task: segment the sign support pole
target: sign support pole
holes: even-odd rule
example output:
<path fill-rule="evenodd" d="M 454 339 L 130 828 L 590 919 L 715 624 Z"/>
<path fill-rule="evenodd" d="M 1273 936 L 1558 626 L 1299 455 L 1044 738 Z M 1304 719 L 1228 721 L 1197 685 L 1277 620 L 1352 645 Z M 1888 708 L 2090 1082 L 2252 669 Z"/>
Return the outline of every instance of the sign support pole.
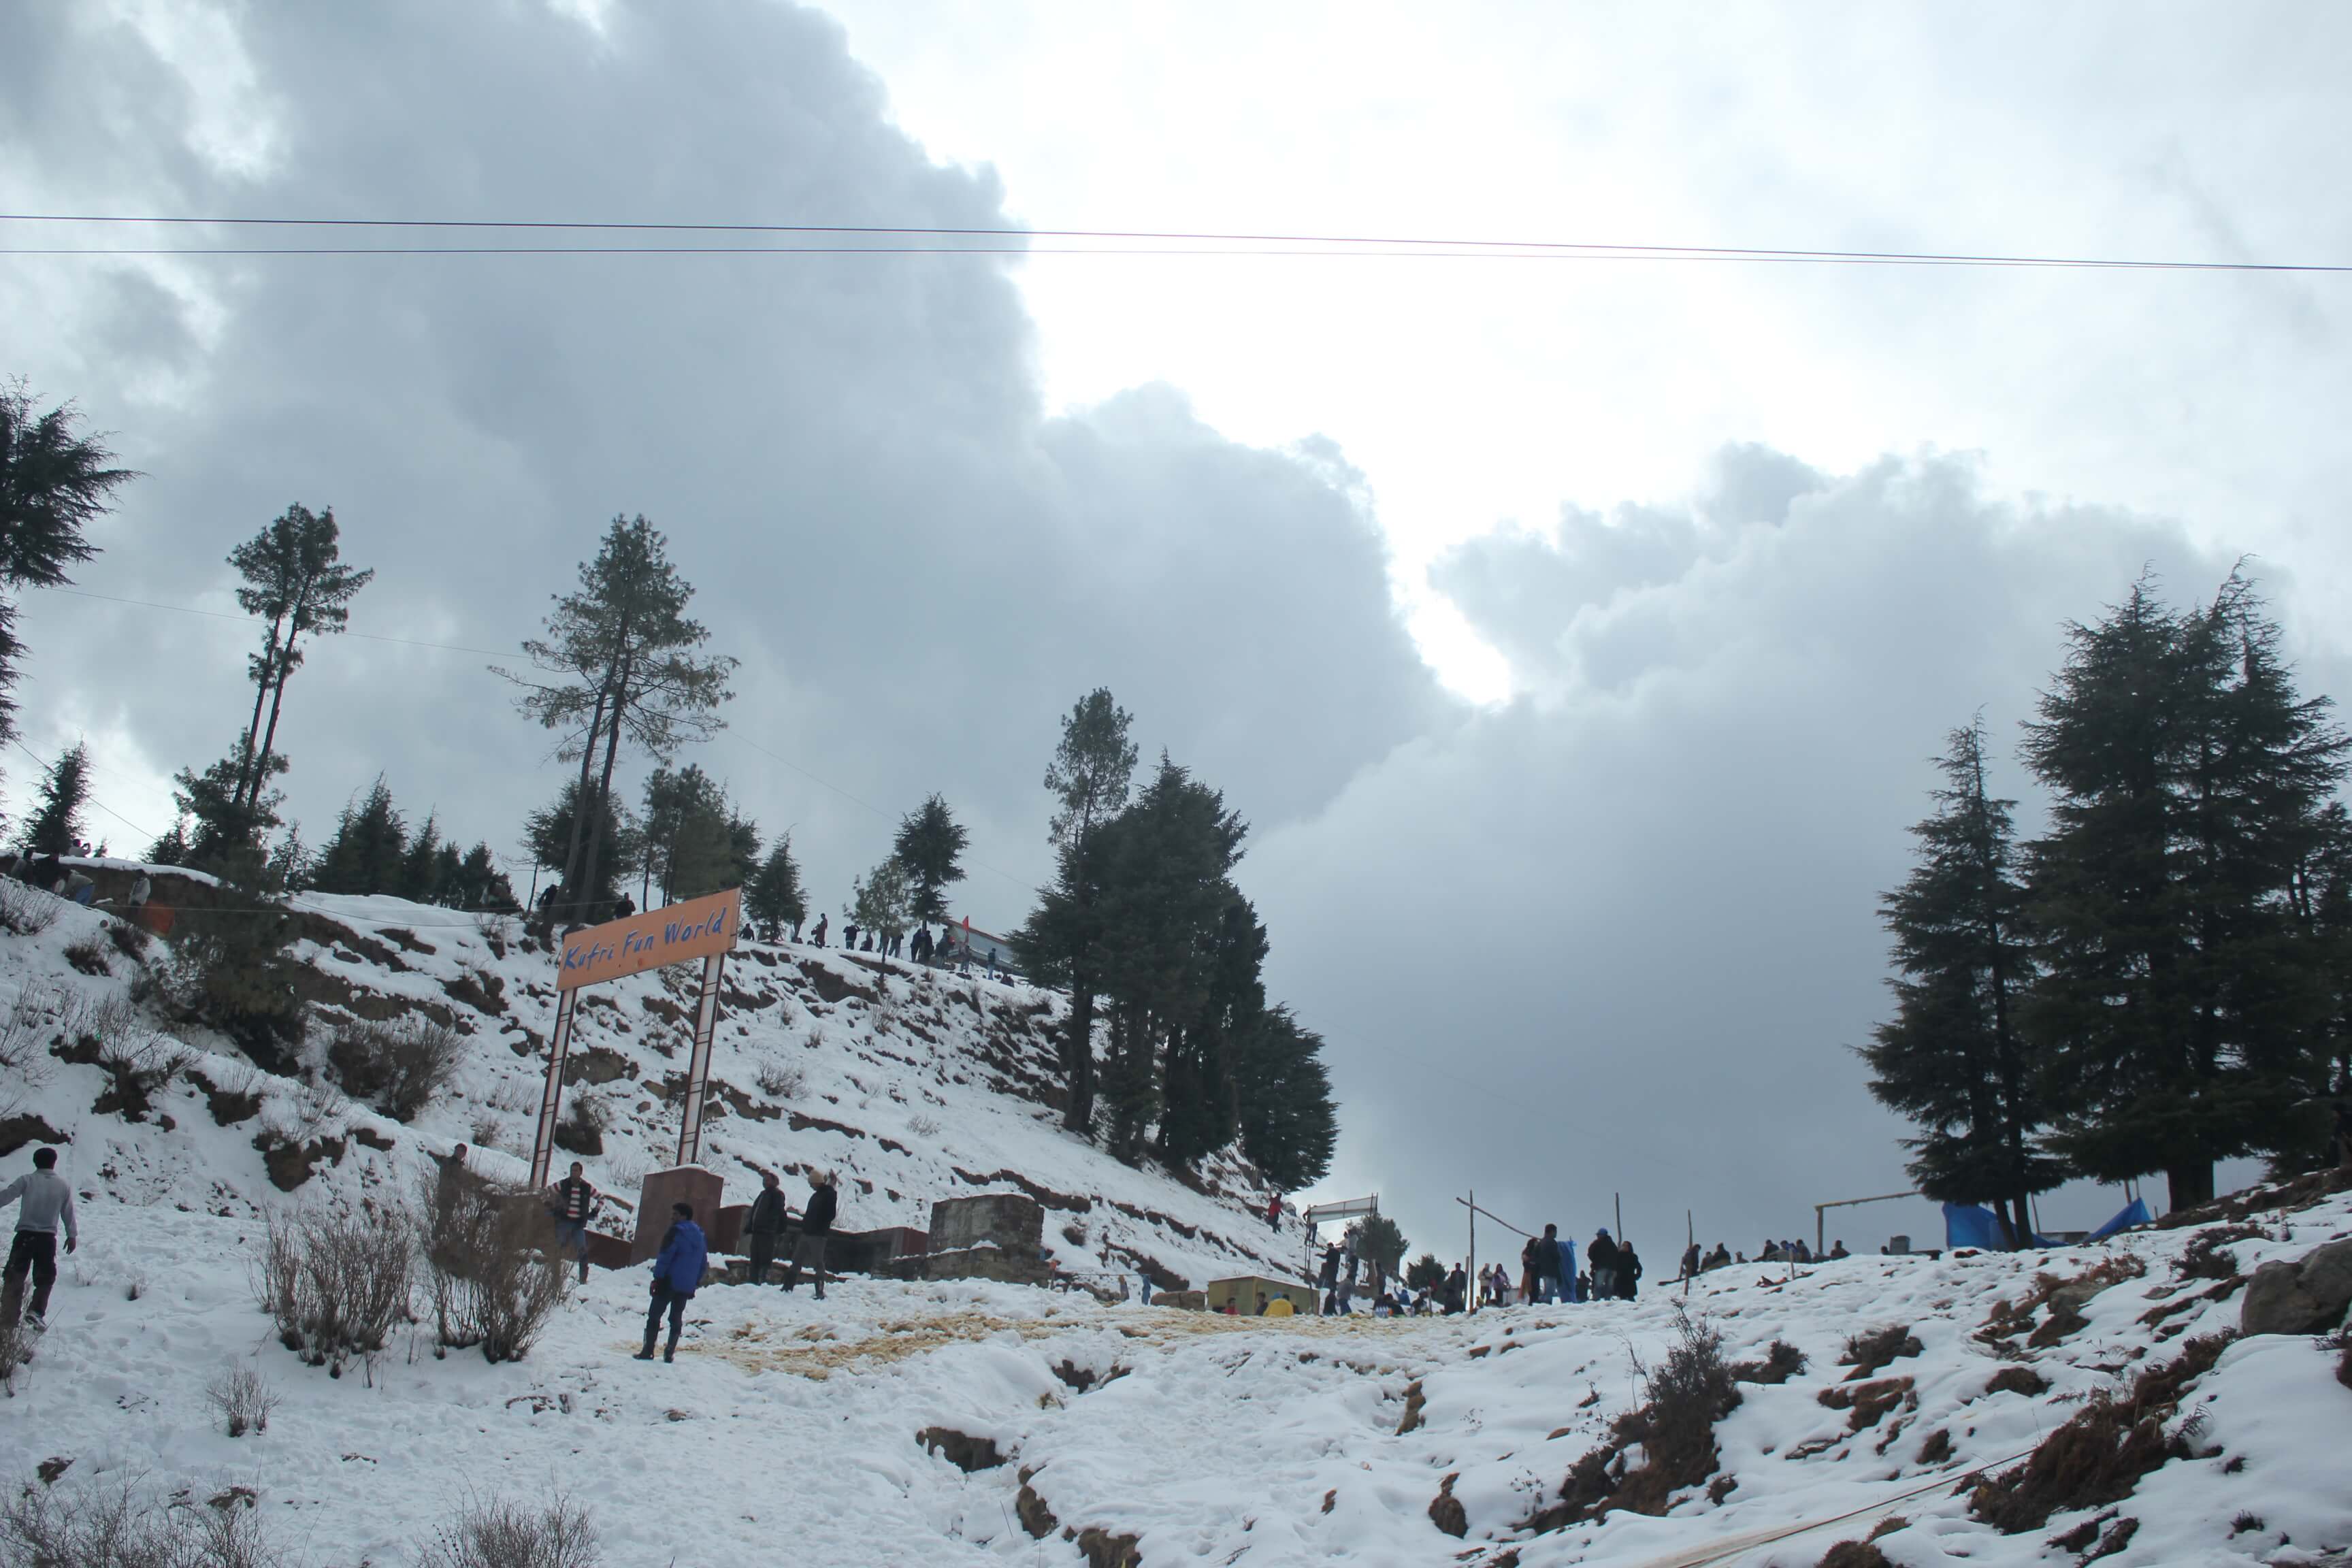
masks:
<path fill-rule="evenodd" d="M 562 1080 L 578 995 L 576 987 L 561 991 L 550 1050 L 549 1063 L 536 1129 L 529 1184 L 534 1193 L 544 1189 L 549 1183 Z"/>
<path fill-rule="evenodd" d="M 681 1166 L 698 1163 L 701 1126 L 716 1024 L 724 951 L 711 952 L 705 958 L 693 1046 L 687 1078 L 684 1115 L 676 1164 Z"/>

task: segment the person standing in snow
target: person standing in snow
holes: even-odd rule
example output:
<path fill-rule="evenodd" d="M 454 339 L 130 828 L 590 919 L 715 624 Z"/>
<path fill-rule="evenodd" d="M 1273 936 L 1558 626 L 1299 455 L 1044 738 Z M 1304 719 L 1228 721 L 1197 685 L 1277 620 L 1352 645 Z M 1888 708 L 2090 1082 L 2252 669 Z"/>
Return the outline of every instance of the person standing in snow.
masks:
<path fill-rule="evenodd" d="M 853 922 L 847 922 L 844 926 L 843 946 L 845 951 L 856 951 L 860 928 Z"/>
<path fill-rule="evenodd" d="M 549 1190 L 547 1210 L 555 1222 L 559 1245 L 577 1258 L 579 1283 L 585 1284 L 588 1275 L 588 1225 L 601 1203 L 601 1194 L 585 1179 L 583 1163 L 572 1162 L 568 1176 Z"/>
<path fill-rule="evenodd" d="M 1283 1200 L 1278 1193 L 1270 1199 L 1266 1214 L 1267 1222 L 1270 1229 L 1279 1231 L 1283 1205 Z"/>
<path fill-rule="evenodd" d="M 1618 1260 L 1618 1247 L 1604 1226 L 1599 1230 L 1587 1250 L 1591 1271 L 1591 1291 L 1594 1300 L 1606 1300 L 1616 1296 L 1615 1271 Z"/>
<path fill-rule="evenodd" d="M 1615 1284 L 1615 1295 L 1630 1301 L 1635 1299 L 1637 1283 L 1643 1272 L 1643 1266 L 1632 1243 L 1628 1240 L 1619 1245 L 1616 1261 L 1612 1271 Z"/>
<path fill-rule="evenodd" d="M 814 946 L 821 949 L 825 946 L 830 915 L 821 913 L 811 933 L 811 939 Z"/>
<path fill-rule="evenodd" d="M 24 1319 L 37 1328 L 43 1327 L 57 1274 L 57 1234 L 61 1221 L 66 1234 L 65 1250 L 69 1254 L 78 1248 L 78 1225 L 70 1185 L 56 1172 L 57 1152 L 46 1147 L 34 1152 L 33 1170 L 0 1190 L 0 1208 L 18 1205 L 17 1225 L 5 1268 L 5 1284 L 0 1286 L 0 1318 L 12 1329 L 19 1321 L 24 1286 L 29 1274 L 33 1287 L 29 1313 Z"/>
<path fill-rule="evenodd" d="M 634 1359 L 652 1361 L 664 1309 L 668 1313 L 668 1338 L 661 1356 L 665 1363 L 672 1362 L 682 1331 L 683 1309 L 698 1289 L 707 1262 L 707 1240 L 700 1227 L 694 1222 L 692 1205 L 683 1201 L 672 1205 L 673 1219 L 654 1265 L 644 1345 Z"/>
<path fill-rule="evenodd" d="M 1458 1262 L 1447 1276 L 1444 1288 L 1444 1310 L 1446 1315 L 1458 1315 L 1465 1311 L 1467 1302 L 1468 1280 L 1464 1268 Z"/>
<path fill-rule="evenodd" d="M 1536 1300 L 1543 1304 L 1552 1304 L 1559 1299 L 1559 1273 L 1560 1260 L 1557 1224 L 1546 1224 L 1542 1237 L 1534 1242 L 1530 1249 L 1535 1278 Z"/>
<path fill-rule="evenodd" d="M 814 1299 L 824 1300 L 826 1247 L 837 1210 L 837 1194 L 831 1173 L 820 1171 L 813 1177 L 810 1195 L 803 1211 L 801 1232 L 782 1289 L 787 1292 L 794 1290 L 803 1267 L 813 1266 L 815 1271 Z"/>
<path fill-rule="evenodd" d="M 1340 1260 L 1340 1250 L 1337 1243 L 1327 1246 L 1321 1261 L 1318 1279 L 1318 1286 L 1324 1294 L 1323 1315 L 1329 1316 L 1337 1314 L 1337 1289 Z"/>
<path fill-rule="evenodd" d="M 746 1219 L 747 1282 L 754 1286 L 764 1285 L 789 1218 L 788 1206 L 782 1196 L 777 1174 L 772 1171 L 763 1173 L 761 1192 L 755 1197 Z"/>

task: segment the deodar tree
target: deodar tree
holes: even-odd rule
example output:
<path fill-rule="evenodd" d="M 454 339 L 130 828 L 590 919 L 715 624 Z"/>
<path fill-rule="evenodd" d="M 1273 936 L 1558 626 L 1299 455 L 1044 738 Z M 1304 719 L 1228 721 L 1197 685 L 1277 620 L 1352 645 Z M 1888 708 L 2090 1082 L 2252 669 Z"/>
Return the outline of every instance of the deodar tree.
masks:
<path fill-rule="evenodd" d="M 2058 1118 L 2049 1143 L 2080 1173 L 2107 1182 L 2162 1170 L 2175 1210 L 2211 1200 L 2214 1162 L 2293 1142 L 2298 1107 L 2323 1079 L 2332 1016 L 2340 1014 L 2341 976 L 2307 893 L 2328 858 L 2332 797 L 2345 778 L 2347 739 L 2327 718 L 2327 700 L 2300 698 L 2252 586 L 2234 572 L 2209 606 L 2182 615 L 2165 610 L 2144 578 L 2098 626 L 2069 627 L 2069 659 L 2027 729 L 2026 758 L 2054 796 L 2051 832 L 2031 852 L 2030 906 L 2042 970 L 2023 1020 L 2044 1061 Z"/>
<path fill-rule="evenodd" d="M 8 588 L 63 586 L 68 583 L 68 569 L 97 553 L 84 531 L 108 510 L 114 490 L 136 475 L 113 465 L 113 456 L 100 439 L 80 432 L 79 413 L 68 403 L 40 413 L 23 382 L 0 384 L 0 584 Z M 23 647 L 16 634 L 16 605 L 12 595 L 0 593 L 0 742 L 16 739 L 14 688 Z"/>
<path fill-rule="evenodd" d="M 600 891 L 614 848 L 605 832 L 584 832 L 585 826 L 611 822 L 612 781 L 623 737 L 657 761 L 667 761 L 684 742 L 707 738 L 723 725 L 718 709 L 732 695 L 726 686 L 737 660 L 699 652 L 709 633 L 684 612 L 694 592 L 667 558 L 665 538 L 643 517 L 613 520 L 593 559 L 580 566 L 578 589 L 558 597 L 545 623 L 546 635 L 523 644 L 532 672 L 497 671 L 525 689 L 518 703 L 525 713 L 562 736 L 557 755 L 581 763 L 574 799 L 585 806 L 572 812 L 552 912 L 568 923 L 590 921 L 607 912 Z"/>
<path fill-rule="evenodd" d="M 1894 940 L 1895 1013 L 1861 1050 L 1872 1068 L 1872 1093 L 1920 1126 L 1908 1171 L 1923 1194 L 1940 1202 L 1990 1205 L 2006 1217 L 2014 1246 L 2030 1246 L 2032 1231 L 2027 1197 L 2062 1181 L 2063 1167 L 2033 1146 L 2043 1120 L 2040 1081 L 2018 1028 L 2020 1004 L 2034 974 L 2022 914 L 2026 892 L 2017 874 L 2011 801 L 1992 797 L 1986 783 L 1984 732 L 1980 721 L 1952 732 L 1938 765 L 1946 784 L 1931 793 L 1937 809 L 1911 830 L 1918 845 L 1918 863 L 1902 886 L 1881 899 L 1882 917 Z"/>
<path fill-rule="evenodd" d="M 894 856 L 906 870 L 910 889 L 910 912 L 917 922 L 945 921 L 950 918 L 943 889 L 965 876 L 959 858 L 968 843 L 968 830 L 956 823 L 943 797 L 935 792 L 919 808 L 902 818 L 894 841 Z"/>

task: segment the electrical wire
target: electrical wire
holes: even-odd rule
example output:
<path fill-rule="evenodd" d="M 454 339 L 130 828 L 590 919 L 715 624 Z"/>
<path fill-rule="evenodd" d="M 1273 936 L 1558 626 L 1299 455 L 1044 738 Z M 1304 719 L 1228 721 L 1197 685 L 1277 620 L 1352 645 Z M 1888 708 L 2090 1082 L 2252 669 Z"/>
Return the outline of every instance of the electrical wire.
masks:
<path fill-rule="evenodd" d="M 1013 243 L 697 245 L 341 245 L 0 247 L 0 254 L 71 256 L 116 255 L 892 255 L 1371 256 L 1643 260 L 2320 274 L 2352 274 L 2352 264 L 1950 251 L 1906 251 L 1378 235 L 1201 230 L 959 226 L 425 218 L 391 218 L 28 213 L 0 213 L 0 223 L 327 230 L 837 237 L 957 242 L 1003 240 Z M 1087 241 L 1080 246 L 1038 246 L 1039 239 Z"/>

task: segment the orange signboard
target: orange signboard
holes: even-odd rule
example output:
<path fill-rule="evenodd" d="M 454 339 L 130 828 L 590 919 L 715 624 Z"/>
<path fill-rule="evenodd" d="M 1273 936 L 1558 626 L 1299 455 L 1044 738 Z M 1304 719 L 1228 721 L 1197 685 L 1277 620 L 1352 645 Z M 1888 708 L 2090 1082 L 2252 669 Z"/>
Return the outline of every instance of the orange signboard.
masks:
<path fill-rule="evenodd" d="M 651 968 L 701 958 L 734 948 L 740 927 L 740 889 L 736 888 L 570 933 L 562 939 L 558 987 L 562 990 L 617 979 Z"/>

